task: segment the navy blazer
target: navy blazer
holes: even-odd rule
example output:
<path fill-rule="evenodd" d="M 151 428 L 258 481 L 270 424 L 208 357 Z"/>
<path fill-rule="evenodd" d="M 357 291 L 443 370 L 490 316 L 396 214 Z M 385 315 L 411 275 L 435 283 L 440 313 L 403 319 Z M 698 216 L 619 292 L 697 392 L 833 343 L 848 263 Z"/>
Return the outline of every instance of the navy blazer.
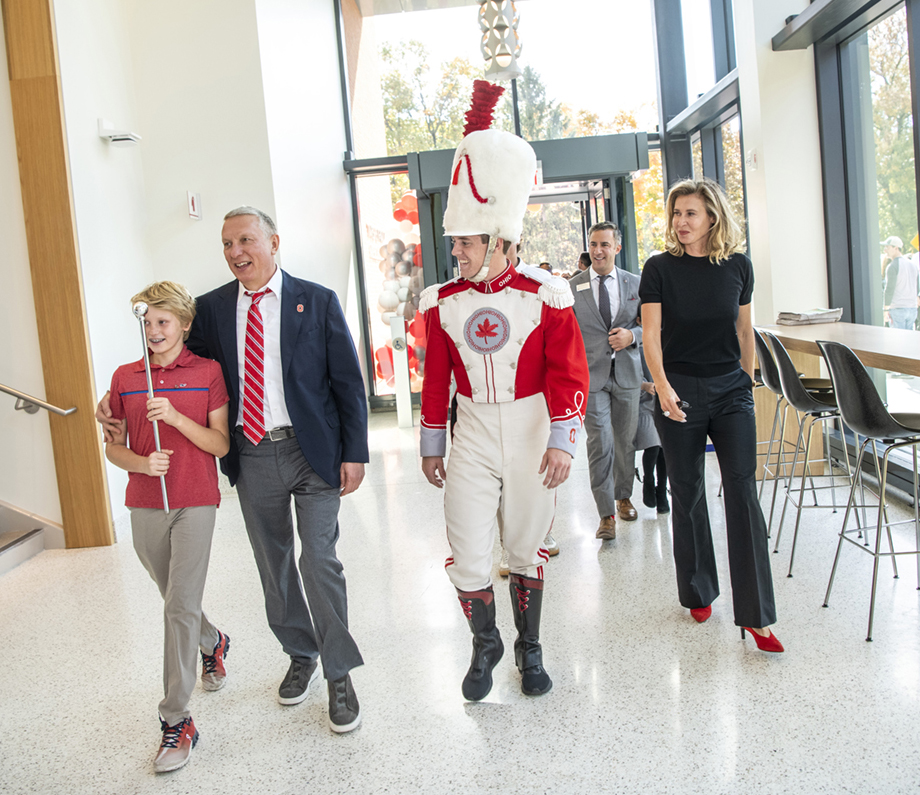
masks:
<path fill-rule="evenodd" d="M 281 352 L 285 401 L 303 455 L 317 474 L 332 487 L 340 487 L 340 467 L 342 462 L 365 463 L 369 461 L 367 435 L 367 407 L 364 384 L 353 342 L 337 297 L 333 291 L 314 283 L 295 278 L 282 271 L 281 322 Z M 240 400 L 236 323 L 239 283 L 235 280 L 197 298 L 197 313 L 186 344 L 193 353 L 218 361 L 222 368 L 229 395 L 229 421 L 232 429 L 237 420 Z M 239 475 L 239 452 L 232 432 L 230 450 L 219 464 L 234 485 Z"/>

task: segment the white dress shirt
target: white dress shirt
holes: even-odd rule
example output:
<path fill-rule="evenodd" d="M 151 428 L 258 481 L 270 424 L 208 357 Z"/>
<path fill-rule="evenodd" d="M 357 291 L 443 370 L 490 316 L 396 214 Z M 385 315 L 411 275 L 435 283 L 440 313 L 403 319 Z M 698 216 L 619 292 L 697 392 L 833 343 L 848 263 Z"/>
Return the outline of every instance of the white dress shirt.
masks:
<path fill-rule="evenodd" d="M 274 428 L 287 427 L 292 425 L 286 406 L 284 394 L 280 339 L 281 333 L 281 308 L 282 272 L 278 267 L 263 289 L 267 288 L 272 291 L 262 298 L 259 305 L 263 320 L 264 350 L 264 417 L 266 431 Z M 252 300 L 245 287 L 240 282 L 238 297 L 236 319 L 240 397 L 237 425 L 243 425 L 243 389 L 245 373 L 245 346 L 248 315 Z"/>
<path fill-rule="evenodd" d="M 607 275 L 609 278 L 605 284 L 610 302 L 610 310 L 611 324 L 614 321 L 619 310 L 619 288 L 616 276 L 616 267 Z M 599 289 L 600 279 L 603 278 L 592 266 L 592 273 L 590 281 L 593 296 L 595 304 L 599 306 Z M 615 358 L 616 352 L 611 349 L 611 358 Z"/>

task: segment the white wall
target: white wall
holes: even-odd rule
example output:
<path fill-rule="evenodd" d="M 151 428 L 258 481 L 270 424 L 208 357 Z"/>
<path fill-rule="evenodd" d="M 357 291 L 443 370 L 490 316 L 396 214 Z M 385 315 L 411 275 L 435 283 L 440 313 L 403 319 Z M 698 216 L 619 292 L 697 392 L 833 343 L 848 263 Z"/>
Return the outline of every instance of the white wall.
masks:
<path fill-rule="evenodd" d="M 23 212 L 11 102 L 5 43 L 0 19 L 0 186 L 0 235 L 3 241 L 2 281 L 5 307 L 0 314 L 0 346 L 0 383 L 44 399 L 45 394 Z M 48 417 L 44 410 L 32 416 L 14 409 L 15 398 L 0 393 L 0 437 L 3 453 L 0 457 L 0 500 L 60 525 L 61 516 Z"/>
<path fill-rule="evenodd" d="M 223 214 L 240 205 L 254 205 L 274 216 L 275 210 L 254 0 L 120 0 L 129 12 L 129 33 L 142 144 L 147 219 L 146 238 L 156 278 L 180 281 L 196 296 L 232 279 L 222 255 L 220 236 Z M 201 194 L 202 221 L 188 218 L 186 196 L 188 190 Z"/>
<path fill-rule="evenodd" d="M 773 324 L 779 311 L 793 311 L 827 305 L 827 283 L 821 170 L 813 48 L 801 51 L 773 52 L 770 39 L 783 28 L 785 18 L 808 8 L 808 0 L 734 0 L 734 15 L 742 113 L 746 187 L 750 223 L 751 256 L 757 282 L 754 297 L 755 323 Z"/>
<path fill-rule="evenodd" d="M 100 397 L 108 388 L 115 367 L 142 356 L 138 325 L 130 310 L 130 297 L 156 278 L 146 242 L 147 219 L 142 161 L 143 145 L 127 148 L 114 148 L 98 136 L 97 118 L 106 118 L 118 128 L 144 133 L 137 110 L 124 3 L 119 0 L 58 0 L 54 3 L 64 109 L 80 258 L 96 388 Z M 113 517 L 125 514 L 124 499 L 127 474 L 107 463 Z"/>
<path fill-rule="evenodd" d="M 344 307 L 357 348 L 361 349 L 361 332 L 355 280 L 353 228 L 349 185 L 342 163 L 346 145 L 334 10 L 332 1 L 306 3 L 299 0 L 256 0 L 265 104 L 277 221 L 281 238 L 281 263 L 288 272 L 335 289 Z"/>

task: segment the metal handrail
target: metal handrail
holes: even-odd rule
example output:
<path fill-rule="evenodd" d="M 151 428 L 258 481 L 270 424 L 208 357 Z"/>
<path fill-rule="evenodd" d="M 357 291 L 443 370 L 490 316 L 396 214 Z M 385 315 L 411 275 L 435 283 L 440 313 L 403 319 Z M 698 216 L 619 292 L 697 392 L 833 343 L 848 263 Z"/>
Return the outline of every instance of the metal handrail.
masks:
<path fill-rule="evenodd" d="M 24 410 L 31 415 L 38 412 L 39 408 L 43 408 L 52 413 L 62 416 L 67 416 L 77 411 L 76 406 L 65 410 L 13 388 L 0 384 L 0 391 L 18 398 L 14 409 L 19 410 Z"/>

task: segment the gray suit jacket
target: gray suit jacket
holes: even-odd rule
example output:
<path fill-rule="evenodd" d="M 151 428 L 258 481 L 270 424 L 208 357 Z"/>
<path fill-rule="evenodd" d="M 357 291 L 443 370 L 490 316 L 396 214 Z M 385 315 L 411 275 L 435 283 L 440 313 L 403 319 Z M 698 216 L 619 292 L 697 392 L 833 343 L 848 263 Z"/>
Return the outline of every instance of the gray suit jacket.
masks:
<path fill-rule="evenodd" d="M 590 380 L 589 392 L 595 392 L 604 387 L 610 374 L 610 356 L 612 351 L 607 338 L 609 329 L 605 327 L 589 281 L 594 274 L 593 267 L 572 277 L 569 282 L 574 298 L 573 308 L 582 333 L 588 361 Z M 616 316 L 612 320 L 612 327 L 630 328 L 635 338 L 633 344 L 616 353 L 615 381 L 622 388 L 637 388 L 641 385 L 642 373 L 639 350 L 642 340 L 642 329 L 637 323 L 639 276 L 617 268 L 610 274 L 619 289 L 619 308 Z M 613 285 L 609 280 L 607 286 L 609 291 Z"/>

